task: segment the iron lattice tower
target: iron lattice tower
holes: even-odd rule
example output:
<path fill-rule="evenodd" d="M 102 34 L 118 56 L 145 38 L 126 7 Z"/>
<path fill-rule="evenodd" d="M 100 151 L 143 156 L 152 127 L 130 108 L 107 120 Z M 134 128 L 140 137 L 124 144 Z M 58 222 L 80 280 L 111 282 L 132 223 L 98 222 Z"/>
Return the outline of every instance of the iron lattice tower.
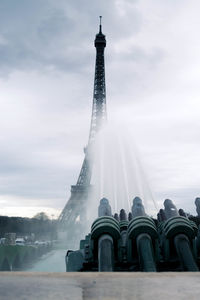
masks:
<path fill-rule="evenodd" d="M 71 185 L 71 195 L 68 201 L 60 215 L 58 220 L 60 227 L 67 231 L 69 228 L 73 235 L 74 234 L 77 233 L 78 224 L 81 224 L 86 212 L 86 204 L 87 200 L 91 187 L 92 161 L 91 154 L 91 150 L 96 134 L 100 128 L 102 124 L 106 118 L 106 96 L 105 75 L 104 50 L 106 46 L 106 42 L 105 35 L 102 33 L 101 16 L 100 17 L 99 33 L 96 36 L 94 43 L 96 49 L 96 53 L 95 74 L 94 81 L 93 100 L 92 113 L 89 136 L 87 147 L 84 150 L 85 155 L 84 159 L 78 179 L 76 185 Z"/>

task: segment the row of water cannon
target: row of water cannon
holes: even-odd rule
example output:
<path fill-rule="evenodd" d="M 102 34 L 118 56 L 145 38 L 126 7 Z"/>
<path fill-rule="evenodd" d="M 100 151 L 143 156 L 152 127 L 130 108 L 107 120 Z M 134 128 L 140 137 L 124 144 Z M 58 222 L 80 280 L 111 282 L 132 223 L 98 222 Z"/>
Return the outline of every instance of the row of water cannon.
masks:
<path fill-rule="evenodd" d="M 93 223 L 91 227 L 91 232 L 84 239 L 80 241 L 80 249 L 76 251 L 68 251 L 66 257 L 66 271 L 142 271 L 146 272 L 167 271 L 199 271 L 200 263 L 200 227 L 198 228 L 200 221 L 200 198 L 196 198 L 195 202 L 198 216 L 192 221 L 182 209 L 178 210 L 171 200 L 168 199 L 164 201 L 164 209 L 160 209 L 156 219 L 149 217 L 146 213 L 141 199 L 137 196 L 133 201 L 131 212 L 127 215 L 124 209 L 121 209 L 120 213 L 112 215 L 111 208 L 109 202 L 106 198 L 101 199 L 98 211 L 98 217 Z"/>

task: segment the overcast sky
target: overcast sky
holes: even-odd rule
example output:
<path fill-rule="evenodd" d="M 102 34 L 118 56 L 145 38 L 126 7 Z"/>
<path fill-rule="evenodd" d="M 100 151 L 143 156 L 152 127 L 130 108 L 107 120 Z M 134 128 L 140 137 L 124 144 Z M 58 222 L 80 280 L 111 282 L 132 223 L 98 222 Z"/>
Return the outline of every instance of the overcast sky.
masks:
<path fill-rule="evenodd" d="M 195 213 L 194 198 L 200 195 L 200 83 L 200 20 L 199 16 L 200 4 L 199 0 L 100 0 L 0 0 L 0 179 L 0 215 L 32 216 L 39 211 L 45 211 L 49 214 L 58 215 L 70 195 L 70 185 L 76 183 L 83 158 L 83 148 L 87 142 L 91 115 L 95 52 L 93 42 L 98 29 L 98 16 L 103 15 L 103 31 L 106 35 L 107 45 L 105 54 L 106 62 L 106 80 L 108 117 L 110 122 L 117 122 L 132 132 L 148 177 L 153 194 L 160 207 L 164 198 L 171 198 L 177 205 L 192 213 Z"/>

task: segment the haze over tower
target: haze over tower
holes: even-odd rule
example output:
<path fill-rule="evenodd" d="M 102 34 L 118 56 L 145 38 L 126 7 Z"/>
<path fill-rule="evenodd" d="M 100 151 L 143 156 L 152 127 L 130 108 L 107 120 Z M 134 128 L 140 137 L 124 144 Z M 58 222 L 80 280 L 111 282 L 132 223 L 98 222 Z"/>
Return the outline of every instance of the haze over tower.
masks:
<path fill-rule="evenodd" d="M 86 205 L 89 194 L 91 188 L 90 181 L 91 183 L 92 167 L 92 145 L 95 139 L 96 134 L 99 130 L 103 123 L 106 119 L 106 97 L 105 74 L 104 51 L 106 45 L 106 41 L 105 36 L 102 32 L 101 15 L 100 17 L 99 32 L 97 33 L 95 38 L 94 45 L 96 49 L 96 58 L 95 69 L 94 84 L 93 97 L 92 112 L 89 136 L 88 143 L 84 150 L 85 155 L 79 176 L 76 185 L 71 185 L 71 195 L 59 217 L 59 226 L 62 230 L 66 231 L 68 236 L 67 240 L 72 240 L 76 235 L 78 240 L 79 233 L 82 233 L 83 224 L 85 223 L 85 219 L 87 210 L 87 206 Z"/>

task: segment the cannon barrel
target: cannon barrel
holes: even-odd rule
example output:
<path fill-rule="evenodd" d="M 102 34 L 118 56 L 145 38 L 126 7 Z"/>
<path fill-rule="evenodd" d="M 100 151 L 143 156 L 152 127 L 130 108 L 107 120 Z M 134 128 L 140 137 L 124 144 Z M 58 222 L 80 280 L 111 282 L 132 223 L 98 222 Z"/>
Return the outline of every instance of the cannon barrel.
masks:
<path fill-rule="evenodd" d="M 119 220 L 119 216 L 116 212 L 114 215 L 114 217 L 118 222 Z"/>
<path fill-rule="evenodd" d="M 124 209 L 121 209 L 120 212 L 120 221 L 126 221 L 127 219 L 127 215 Z"/>
<path fill-rule="evenodd" d="M 200 199 L 198 196 L 195 200 L 196 209 L 198 216 L 199 218 L 200 216 Z"/>
<path fill-rule="evenodd" d="M 187 216 L 183 209 L 179 209 L 179 215 L 184 217 L 188 217 Z"/>
<path fill-rule="evenodd" d="M 100 201 L 100 204 L 98 208 L 98 217 L 105 216 L 110 216 L 112 215 L 111 208 L 109 204 L 109 202 L 106 198 L 102 198 Z"/>
<path fill-rule="evenodd" d="M 98 271 L 101 272 L 112 272 L 114 269 L 114 250 L 113 239 L 110 235 L 106 234 L 103 234 L 98 240 Z"/>
<path fill-rule="evenodd" d="M 147 234 L 143 233 L 145 234 L 140 234 L 137 238 L 137 249 L 139 257 L 139 260 L 142 271 L 147 272 L 156 272 L 156 266 L 154 257 L 153 252 L 152 242 L 151 237 Z"/>
<path fill-rule="evenodd" d="M 143 204 L 142 205 L 142 201 L 139 197 L 135 197 L 133 200 L 132 211 L 132 215 L 133 219 L 135 217 L 142 216 L 146 216 L 145 210 Z"/>
<path fill-rule="evenodd" d="M 112 271 L 113 269 L 114 253 L 114 249 L 116 246 L 116 242 L 120 237 L 120 233 L 119 222 L 114 219 L 113 217 L 107 216 L 103 217 L 103 216 L 97 219 L 96 219 L 92 225 L 91 232 L 91 238 L 94 242 L 94 251 L 98 253 L 98 271 Z"/>
<path fill-rule="evenodd" d="M 174 241 L 175 247 L 180 261 L 182 265 L 184 271 L 199 271 L 199 270 L 192 254 L 192 253 L 189 240 L 187 236 L 183 234 L 179 234 L 175 236 Z"/>
<path fill-rule="evenodd" d="M 132 213 L 130 211 L 128 215 L 128 220 L 131 221 L 132 219 Z"/>
<path fill-rule="evenodd" d="M 176 207 L 173 203 L 172 200 L 168 199 L 167 198 L 164 202 L 164 208 L 165 206 L 164 213 L 167 219 L 168 219 L 172 217 L 178 216 L 179 215 L 178 211 Z"/>
<path fill-rule="evenodd" d="M 167 252 L 165 248 L 169 247 L 169 251 L 172 252 L 173 244 L 177 255 L 178 259 L 184 271 L 197 271 L 198 267 L 195 261 L 191 247 L 192 245 L 192 240 L 194 240 L 197 228 L 195 224 L 186 217 L 185 218 L 183 210 L 178 211 L 176 207 L 171 200 L 168 199 L 164 201 L 164 213 L 167 219 L 161 227 L 162 231 L 162 242 L 164 249 L 165 254 Z"/>
<path fill-rule="evenodd" d="M 133 199 L 132 213 L 132 217 L 133 217 L 128 226 L 128 235 L 129 239 L 131 239 L 136 242 L 139 261 L 141 271 L 148 272 L 156 272 L 156 266 L 154 256 L 154 252 L 152 242 L 152 237 L 153 239 L 157 238 L 157 231 L 154 222 L 151 218 L 146 215 L 144 207 L 140 198 L 138 197 Z"/>
<path fill-rule="evenodd" d="M 113 271 L 114 263 L 114 249 L 116 246 L 116 242 L 120 237 L 120 230 L 119 223 L 113 216 L 112 218 L 111 208 L 107 199 L 101 199 L 98 211 L 99 213 L 99 218 L 96 219 L 92 225 L 91 230 L 91 238 L 94 242 L 94 251 L 97 251 L 98 255 L 98 272 L 108 272 Z"/>

